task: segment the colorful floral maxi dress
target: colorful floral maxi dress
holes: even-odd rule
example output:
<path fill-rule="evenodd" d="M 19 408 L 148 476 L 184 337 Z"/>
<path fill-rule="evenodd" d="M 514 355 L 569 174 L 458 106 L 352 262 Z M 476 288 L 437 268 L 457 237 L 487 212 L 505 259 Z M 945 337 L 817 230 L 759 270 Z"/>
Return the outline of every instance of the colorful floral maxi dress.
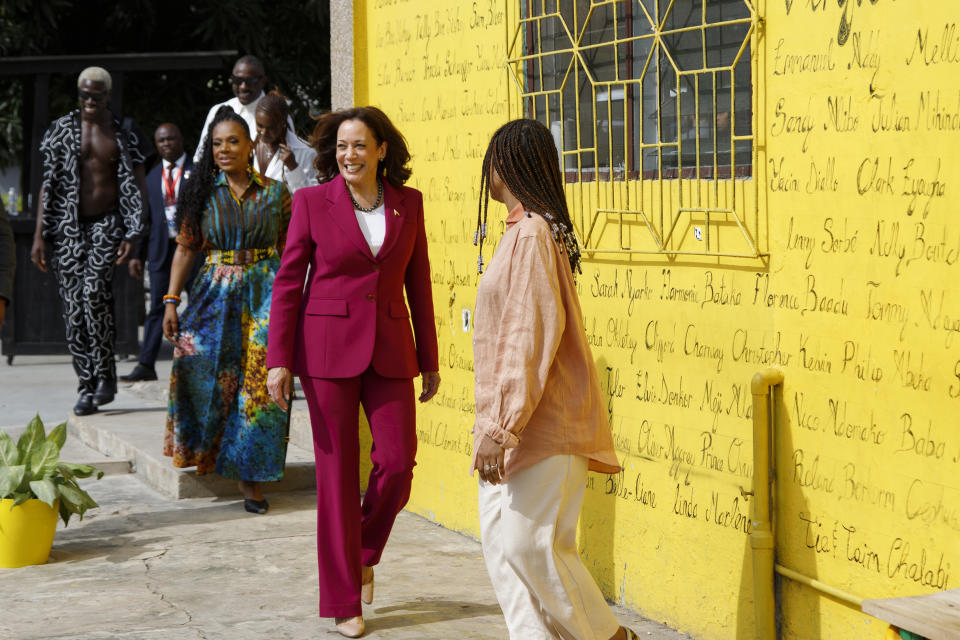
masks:
<path fill-rule="evenodd" d="M 291 213 L 289 192 L 283 183 L 265 178 L 255 172 L 241 199 L 234 196 L 223 173 L 216 180 L 198 229 L 182 225 L 176 241 L 187 248 L 205 251 L 206 259 L 191 290 L 188 305 L 179 320 L 180 335 L 174 353 L 163 454 L 172 456 L 175 467 L 196 466 L 198 475 L 213 471 L 227 478 L 255 481 L 273 481 L 282 478 L 285 458 L 286 413 L 270 400 L 266 387 L 267 333 L 273 281 L 280 264 L 278 253 L 283 249 Z M 257 250 L 239 258 L 229 251 Z M 246 263 L 254 252 L 257 260 Z"/>

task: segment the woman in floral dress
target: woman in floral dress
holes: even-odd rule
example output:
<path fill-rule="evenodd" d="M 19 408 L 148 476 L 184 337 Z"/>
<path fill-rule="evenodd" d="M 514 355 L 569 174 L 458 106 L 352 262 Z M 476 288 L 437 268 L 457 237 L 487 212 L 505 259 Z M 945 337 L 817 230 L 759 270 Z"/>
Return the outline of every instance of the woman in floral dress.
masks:
<path fill-rule="evenodd" d="M 289 194 L 284 184 L 261 176 L 252 167 L 253 143 L 245 121 L 227 106 L 218 111 L 206 134 L 203 155 L 181 199 L 177 213 L 179 231 L 163 324 L 165 336 L 175 343 L 164 451 L 177 467 L 196 466 L 198 475 L 213 471 L 225 477 L 238 480 L 247 511 L 263 514 L 269 508 L 259 483 L 281 479 L 284 466 L 287 415 L 267 395 L 265 359 L 273 279 L 279 267 L 291 211 Z M 177 314 L 180 294 L 197 251 L 205 252 L 205 261 L 190 292 L 189 304 L 181 318 Z"/>

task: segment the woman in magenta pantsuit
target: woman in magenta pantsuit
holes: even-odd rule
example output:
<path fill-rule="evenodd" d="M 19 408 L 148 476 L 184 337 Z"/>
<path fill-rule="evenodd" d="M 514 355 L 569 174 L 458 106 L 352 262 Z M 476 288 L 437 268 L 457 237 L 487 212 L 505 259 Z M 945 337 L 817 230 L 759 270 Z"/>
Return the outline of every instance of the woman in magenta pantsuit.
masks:
<path fill-rule="evenodd" d="M 322 617 L 334 617 L 340 634 L 358 638 L 364 631 L 361 603 L 373 601 L 373 566 L 378 563 L 397 514 L 408 501 L 416 450 L 414 377 L 422 373 L 421 403 L 431 399 L 439 385 L 437 343 L 421 192 L 403 185 L 410 175 L 409 156 L 403 137 L 379 108 L 360 107 L 328 113 L 321 117 L 310 142 L 317 151 L 316 167 L 321 185 L 298 190 L 294 196 L 285 252 L 274 284 L 268 340 L 268 388 L 272 398 L 283 408 L 290 393 L 293 373 L 299 375 L 310 413 L 316 459 L 318 514 L 319 612 Z M 359 453 L 358 418 L 360 404 L 365 409 L 373 440 L 370 481 L 361 506 L 358 483 Z"/>

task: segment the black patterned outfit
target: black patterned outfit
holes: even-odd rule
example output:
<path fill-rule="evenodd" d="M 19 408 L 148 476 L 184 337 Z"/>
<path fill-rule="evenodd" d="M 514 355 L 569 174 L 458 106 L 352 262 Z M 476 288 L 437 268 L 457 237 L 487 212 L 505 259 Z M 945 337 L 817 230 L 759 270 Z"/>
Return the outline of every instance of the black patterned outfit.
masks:
<path fill-rule="evenodd" d="M 112 283 L 118 247 L 123 240 L 137 241 L 143 230 L 141 193 L 134 179 L 133 165 L 144 163 L 150 153 L 145 138 L 135 125 L 124 130 L 116 117 L 113 123 L 120 156 L 117 164 L 118 200 L 116 208 L 93 216 L 79 217 L 81 131 L 80 112 L 79 108 L 53 122 L 44 134 L 40 145 L 43 168 L 41 194 L 43 205 L 43 238 L 52 244 L 53 254 L 51 265 L 57 280 L 62 301 L 67 343 L 79 381 L 79 391 L 93 393 L 99 380 L 116 381 L 116 372 L 114 356 L 115 322 Z"/>

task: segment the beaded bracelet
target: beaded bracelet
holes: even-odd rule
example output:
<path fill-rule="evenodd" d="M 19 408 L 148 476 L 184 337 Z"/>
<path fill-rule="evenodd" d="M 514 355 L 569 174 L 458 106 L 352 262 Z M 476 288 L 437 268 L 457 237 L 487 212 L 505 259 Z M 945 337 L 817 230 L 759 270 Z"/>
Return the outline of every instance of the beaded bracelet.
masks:
<path fill-rule="evenodd" d="M 171 303 L 179 305 L 181 301 L 181 297 L 174 295 L 163 295 L 163 304 Z"/>

